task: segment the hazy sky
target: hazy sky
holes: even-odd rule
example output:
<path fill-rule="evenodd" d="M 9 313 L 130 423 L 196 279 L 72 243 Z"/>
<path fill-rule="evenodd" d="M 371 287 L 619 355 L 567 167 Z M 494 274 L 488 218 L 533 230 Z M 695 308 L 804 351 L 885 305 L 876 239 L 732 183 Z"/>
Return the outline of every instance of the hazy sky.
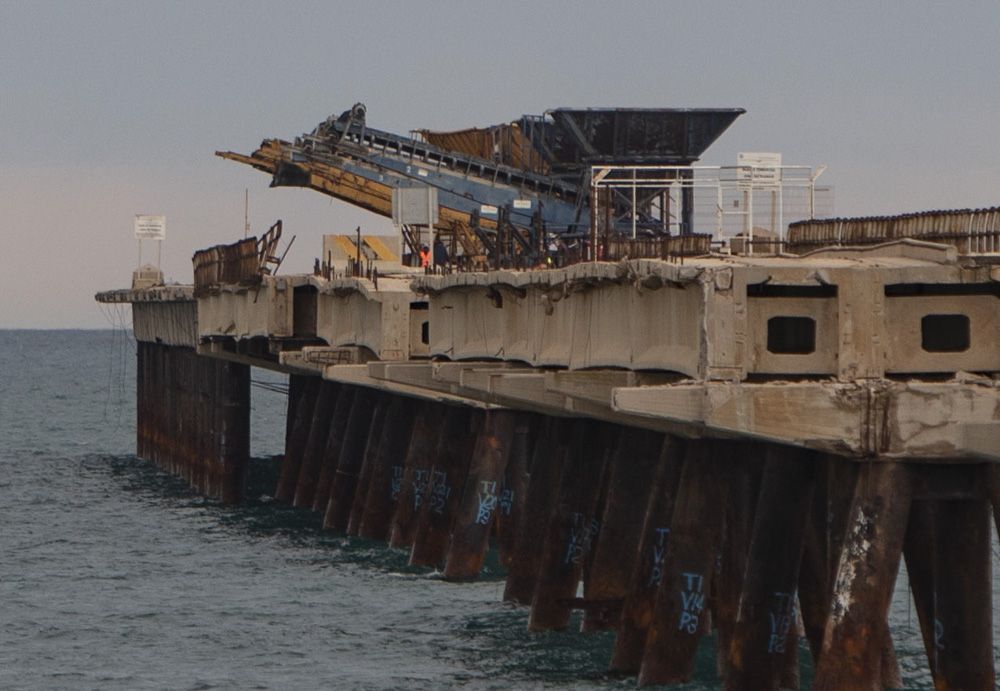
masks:
<path fill-rule="evenodd" d="M 167 278 L 189 283 L 193 250 L 242 237 L 244 188 L 249 187 L 252 229 L 258 233 L 279 217 L 297 238 L 286 265 L 291 272 L 308 270 L 324 232 L 388 230 L 386 222 L 309 190 L 269 190 L 267 175 L 212 155 L 219 148 L 250 153 L 265 136 L 292 137 L 362 100 L 372 127 L 405 133 L 415 128 L 445 129 L 496 123 L 559 106 L 744 107 L 747 111 L 709 151 L 703 163 L 733 163 L 737 151 L 782 151 L 787 164 L 828 164 L 823 181 L 836 186 L 836 212 L 849 215 L 1000 204 L 1000 3 L 995 2 L 584 2 L 375 2 L 272 3 L 0 2 L 0 328 L 109 326 L 107 317 L 91 298 L 97 290 L 128 286 L 137 257 L 131 222 L 134 213 L 166 214 L 168 227 L 162 262 Z"/>

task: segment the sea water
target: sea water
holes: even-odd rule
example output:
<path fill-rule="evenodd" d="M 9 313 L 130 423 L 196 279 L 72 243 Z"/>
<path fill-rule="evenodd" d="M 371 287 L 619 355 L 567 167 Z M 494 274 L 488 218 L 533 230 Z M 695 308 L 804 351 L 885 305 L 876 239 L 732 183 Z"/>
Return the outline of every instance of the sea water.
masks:
<path fill-rule="evenodd" d="M 504 575 L 493 565 L 475 583 L 446 583 L 430 570 L 406 567 L 406 554 L 376 543 L 324 533 L 318 515 L 272 502 L 266 475 L 252 484 L 247 505 L 229 508 L 195 494 L 183 483 L 135 456 L 135 345 L 126 329 L 95 331 L 0 331 L 0 689 L 207 689 L 634 688 L 636 679 L 606 675 L 613 634 L 527 633 L 527 610 L 501 602 Z M 907 688 L 931 688 L 915 613 L 907 593 L 904 571 L 892 606 L 893 634 Z M 251 452 L 259 460 L 282 452 L 286 398 L 272 387 L 254 386 Z M 697 657 L 697 680 L 682 689 L 717 689 L 711 640 L 706 640 Z M 281 386 L 281 376 L 253 369 L 252 379 Z M 805 668 L 803 689 L 812 676 Z"/>

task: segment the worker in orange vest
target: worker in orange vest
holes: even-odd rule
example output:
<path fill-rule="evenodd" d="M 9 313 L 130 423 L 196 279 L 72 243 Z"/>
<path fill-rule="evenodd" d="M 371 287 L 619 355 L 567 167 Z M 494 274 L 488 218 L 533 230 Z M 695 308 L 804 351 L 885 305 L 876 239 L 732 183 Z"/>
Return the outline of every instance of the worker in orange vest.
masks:
<path fill-rule="evenodd" d="M 420 265 L 423 269 L 429 267 L 430 263 L 430 253 L 429 249 L 427 245 L 422 245 L 419 254 L 420 261 Z"/>

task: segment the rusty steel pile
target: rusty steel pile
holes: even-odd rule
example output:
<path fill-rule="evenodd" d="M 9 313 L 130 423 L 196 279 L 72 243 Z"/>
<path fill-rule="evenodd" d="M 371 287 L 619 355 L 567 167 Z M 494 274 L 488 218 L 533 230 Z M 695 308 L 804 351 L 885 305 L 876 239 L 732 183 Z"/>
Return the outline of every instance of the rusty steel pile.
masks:
<path fill-rule="evenodd" d="M 503 599 L 529 607 L 528 629 L 535 632 L 568 627 L 573 609 L 583 609 L 582 631 L 616 630 L 611 670 L 638 675 L 640 685 L 690 681 L 699 640 L 715 629 L 719 672 L 728 689 L 797 688 L 799 639 L 805 639 L 814 657 L 816 689 L 898 688 L 900 676 L 886 618 L 900 558 L 904 556 L 933 675 L 944 688 L 991 689 L 994 681 L 991 627 L 990 494 L 1000 521 L 1000 478 L 994 466 L 863 463 L 788 447 L 730 440 L 688 439 L 594 420 L 445 404 L 292 374 L 286 446 L 275 498 L 323 515 L 323 528 L 386 543 L 409 551 L 411 564 L 439 568 L 447 580 L 477 578 L 492 540 L 508 573 Z M 246 451 L 249 392 L 246 370 L 219 372 L 215 416 L 187 406 L 186 391 L 199 401 L 198 386 L 188 388 L 183 364 L 158 386 L 159 414 L 141 405 L 139 454 L 184 477 L 199 490 L 233 502 Z M 148 373 L 150 360 L 186 357 L 171 347 L 146 345 L 140 353 L 140 371 Z M 219 451 L 199 431 L 199 419 L 215 432 Z"/>

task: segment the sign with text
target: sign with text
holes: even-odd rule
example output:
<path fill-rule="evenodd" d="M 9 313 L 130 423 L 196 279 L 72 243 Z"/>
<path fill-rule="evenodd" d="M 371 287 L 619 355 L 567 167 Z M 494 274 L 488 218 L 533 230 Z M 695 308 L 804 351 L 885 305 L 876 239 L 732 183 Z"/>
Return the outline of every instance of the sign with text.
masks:
<path fill-rule="evenodd" d="M 755 184 L 777 184 L 781 178 L 782 153 L 746 152 L 739 152 L 737 158 L 737 164 L 740 168 L 739 175 L 740 181 Z"/>
<path fill-rule="evenodd" d="M 134 220 L 134 230 L 135 238 L 141 240 L 165 240 L 166 223 L 165 216 L 159 215 L 140 215 L 136 214 Z"/>

